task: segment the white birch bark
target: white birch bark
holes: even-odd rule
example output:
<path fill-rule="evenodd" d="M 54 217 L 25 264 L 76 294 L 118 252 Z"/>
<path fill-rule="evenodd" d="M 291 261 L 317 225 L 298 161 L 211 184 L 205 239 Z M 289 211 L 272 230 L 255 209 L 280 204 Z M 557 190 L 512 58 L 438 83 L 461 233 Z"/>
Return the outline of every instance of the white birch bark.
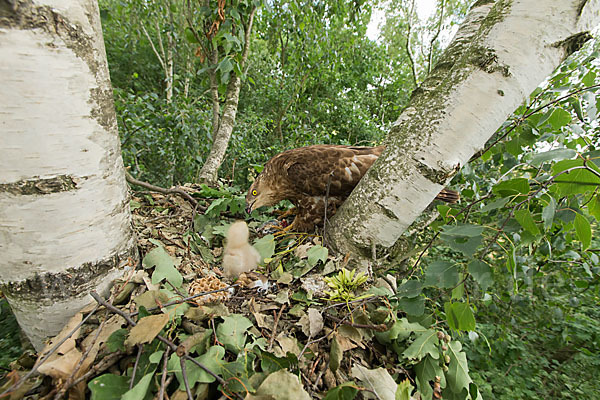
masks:
<path fill-rule="evenodd" d="M 127 262 L 137 262 L 137 249 L 132 229 L 111 88 L 97 4 L 95 0 L 19 0 L 5 4 L 0 15 L 0 255 L 0 286 L 24 331 L 38 350 L 44 339 L 57 333 L 71 316 L 91 300 L 88 294 L 92 289 L 106 294 L 113 279 L 119 276 Z"/>
<path fill-rule="evenodd" d="M 542 81 L 586 38 L 584 34 L 599 23 L 600 1 L 564 0 L 501 0 L 476 2 L 457 34 L 431 74 L 415 92 L 409 104 L 391 129 L 386 140 L 387 148 L 334 217 L 327 230 L 328 242 L 336 250 L 344 254 L 349 252 L 363 259 L 369 258 L 375 245 L 378 250 L 391 247 L 474 153 L 481 149 L 494 132 Z"/>

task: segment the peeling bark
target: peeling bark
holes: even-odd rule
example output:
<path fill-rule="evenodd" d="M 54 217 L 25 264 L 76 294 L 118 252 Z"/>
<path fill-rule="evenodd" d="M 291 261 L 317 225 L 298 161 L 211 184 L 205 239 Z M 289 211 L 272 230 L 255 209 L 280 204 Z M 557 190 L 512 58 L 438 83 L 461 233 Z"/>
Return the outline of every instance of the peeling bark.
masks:
<path fill-rule="evenodd" d="M 44 339 L 57 333 L 72 315 L 92 300 L 88 294 L 91 289 L 107 293 L 113 279 L 121 274 L 125 265 L 137 262 L 137 249 L 133 234 L 110 82 L 96 1 L 84 0 L 76 2 L 19 0 L 2 4 L 0 11 L 0 111 L 2 123 L 0 170 L 0 288 L 6 296 L 21 326 L 35 347 L 40 349 Z"/>
<path fill-rule="evenodd" d="M 334 217 L 327 231 L 327 241 L 337 252 L 354 254 L 362 263 L 370 257 L 373 245 L 379 249 L 389 249 L 473 154 L 480 149 L 502 123 L 526 98 L 576 47 L 568 45 L 576 42 L 580 47 L 582 37 L 600 21 L 600 0 L 587 1 L 581 9 L 582 0 L 550 0 L 542 2 L 529 0 L 477 1 L 448 48 L 430 75 L 414 93 L 409 104 L 391 129 L 386 140 L 387 148 Z"/>

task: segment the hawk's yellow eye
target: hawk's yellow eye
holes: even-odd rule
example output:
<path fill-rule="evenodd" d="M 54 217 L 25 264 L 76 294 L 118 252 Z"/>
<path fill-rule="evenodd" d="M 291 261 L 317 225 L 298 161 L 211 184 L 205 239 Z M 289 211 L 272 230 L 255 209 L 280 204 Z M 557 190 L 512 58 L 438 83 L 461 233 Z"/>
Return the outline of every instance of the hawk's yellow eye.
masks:
<path fill-rule="evenodd" d="M 252 193 L 253 196 L 255 196 L 259 193 L 255 190 L 253 190 Z"/>

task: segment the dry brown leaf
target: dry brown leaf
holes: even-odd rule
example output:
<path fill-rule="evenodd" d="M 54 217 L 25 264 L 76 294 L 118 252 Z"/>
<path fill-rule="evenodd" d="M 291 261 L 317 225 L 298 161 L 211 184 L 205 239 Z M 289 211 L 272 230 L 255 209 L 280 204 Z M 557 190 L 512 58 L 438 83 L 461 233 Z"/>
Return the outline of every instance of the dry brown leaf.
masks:
<path fill-rule="evenodd" d="M 283 351 L 284 355 L 290 352 L 297 356 L 300 354 L 300 349 L 298 343 L 296 339 L 289 336 L 282 332 L 282 333 L 278 335 L 277 340 Z"/>
<path fill-rule="evenodd" d="M 45 356 L 55 345 L 69 335 L 70 332 L 79 324 L 80 324 L 83 318 L 83 314 L 79 312 L 73 316 L 59 334 L 50 340 L 46 346 L 40 354 L 38 360 Z M 65 342 L 59 347 L 58 351 L 64 354 L 74 347 L 73 343 L 69 343 Z M 79 338 L 80 328 L 71 336 L 71 339 L 75 340 Z"/>
<path fill-rule="evenodd" d="M 258 327 L 263 328 L 267 328 L 272 329 L 274 325 L 274 320 L 273 316 L 263 314 L 259 313 L 253 313 L 254 318 L 255 317 Z"/>
<path fill-rule="evenodd" d="M 134 298 L 133 300 L 138 307 L 143 306 L 147 309 L 149 309 L 168 302 L 170 297 L 165 293 L 158 290 L 149 290 Z"/>
<path fill-rule="evenodd" d="M 157 315 L 151 315 L 140 319 L 137 325 L 132 328 L 125 342 L 125 345 L 130 346 L 137 345 L 135 344 L 150 343 L 155 338 L 169 321 L 169 314 L 159 314 Z"/>
<path fill-rule="evenodd" d="M 301 259 L 307 258 L 307 251 L 314 245 L 310 243 L 306 243 L 296 247 L 294 251 L 295 256 Z"/>
<path fill-rule="evenodd" d="M 323 318 L 321 312 L 313 308 L 308 308 L 308 315 L 310 326 L 310 336 L 315 337 L 322 331 L 324 324 Z"/>
<path fill-rule="evenodd" d="M 73 348 L 65 354 L 59 355 L 54 354 L 45 362 L 39 367 L 38 371 L 43 374 L 50 376 L 56 379 L 66 379 L 72 375 L 77 364 L 81 358 L 82 354 L 78 349 Z"/>

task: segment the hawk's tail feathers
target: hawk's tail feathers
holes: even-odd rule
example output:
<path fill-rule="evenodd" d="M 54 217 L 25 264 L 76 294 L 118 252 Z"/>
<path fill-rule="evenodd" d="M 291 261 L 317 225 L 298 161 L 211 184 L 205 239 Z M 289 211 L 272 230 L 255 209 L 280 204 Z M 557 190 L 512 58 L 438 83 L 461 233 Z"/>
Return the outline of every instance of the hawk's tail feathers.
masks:
<path fill-rule="evenodd" d="M 436 197 L 437 200 L 441 200 L 448 203 L 454 203 L 458 202 L 459 199 L 460 201 L 460 193 L 456 191 L 444 188 Z"/>

